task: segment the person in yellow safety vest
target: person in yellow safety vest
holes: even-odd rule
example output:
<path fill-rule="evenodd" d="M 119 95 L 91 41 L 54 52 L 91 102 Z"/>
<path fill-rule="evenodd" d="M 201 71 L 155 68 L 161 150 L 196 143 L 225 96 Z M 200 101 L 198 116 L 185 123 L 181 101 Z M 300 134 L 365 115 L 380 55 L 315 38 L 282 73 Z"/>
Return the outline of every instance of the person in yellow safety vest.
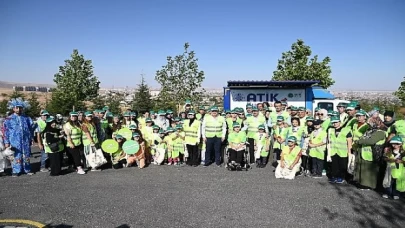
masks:
<path fill-rule="evenodd" d="M 203 139 L 206 144 L 205 162 L 204 167 L 207 167 L 211 162 L 211 154 L 214 153 L 215 155 L 215 162 L 217 166 L 221 166 L 221 143 L 225 140 L 226 132 L 226 122 L 224 117 L 218 115 L 219 110 L 215 105 L 211 109 L 211 115 L 205 117 L 203 121 L 201 130 Z"/>
<path fill-rule="evenodd" d="M 50 115 L 49 115 L 48 111 L 44 110 L 42 110 L 40 115 L 41 115 L 40 119 L 37 121 L 38 127 L 36 134 L 37 138 L 38 145 L 41 152 L 40 169 L 41 172 L 48 172 L 47 166 L 48 154 L 45 152 L 43 142 L 41 135 L 45 129 L 47 124 L 46 123 L 47 117 L 48 119 Z"/>
<path fill-rule="evenodd" d="M 402 146 L 403 144 L 403 139 L 398 136 L 394 136 L 390 141 L 391 147 L 385 155 L 384 159 L 387 163 L 386 174 L 383 183 L 383 187 L 385 187 L 385 193 L 382 197 L 387 199 L 391 196 L 394 200 L 399 200 L 400 196 L 400 192 L 405 192 L 405 152 Z"/>
<path fill-rule="evenodd" d="M 119 147 L 118 151 L 114 153 L 111 154 L 111 160 L 113 169 L 117 169 L 122 168 L 127 161 L 126 160 L 126 156 L 122 148 L 124 142 L 124 138 L 122 135 L 118 134 L 116 134 L 115 137 L 115 141 L 118 143 Z"/>
<path fill-rule="evenodd" d="M 246 114 L 252 114 L 252 110 L 253 106 L 251 103 L 247 103 L 246 106 Z"/>
<path fill-rule="evenodd" d="M 357 112 L 356 107 L 357 105 L 354 103 L 349 103 L 346 108 L 346 111 L 348 115 L 346 120 L 347 121 L 343 122 L 343 127 L 347 127 L 351 129 L 352 129 L 354 124 L 357 122 L 356 115 Z"/>
<path fill-rule="evenodd" d="M 247 119 L 244 124 L 242 131 L 247 131 L 248 143 L 250 160 L 249 160 L 252 166 L 255 162 L 258 163 L 259 161 L 255 159 L 254 152 L 254 138 L 256 134 L 258 131 L 258 126 L 260 125 L 264 125 L 265 127 L 266 135 L 267 139 L 269 137 L 268 132 L 268 130 L 265 117 L 263 116 L 259 116 L 259 111 L 257 107 L 253 105 L 252 110 L 252 116 L 247 118 Z"/>
<path fill-rule="evenodd" d="M 167 165 L 171 165 L 173 164 L 172 161 L 173 142 L 173 138 L 175 133 L 174 134 L 174 129 L 171 127 L 167 127 L 166 132 L 167 134 L 165 138 L 164 139 L 167 146 Z"/>
<path fill-rule="evenodd" d="M 241 126 L 238 122 L 234 122 L 232 125 L 233 130 L 232 131 L 229 135 L 227 140 L 228 144 L 228 148 L 229 160 L 227 166 L 232 169 L 236 168 L 234 169 L 240 170 L 242 165 L 244 155 L 246 148 L 247 137 L 245 132 L 241 131 Z"/>
<path fill-rule="evenodd" d="M 391 126 L 390 130 L 390 134 L 388 139 L 390 139 L 395 136 L 399 136 L 403 140 L 405 140 L 405 120 L 401 119 L 403 120 L 396 120 L 394 124 Z M 405 149 L 405 145 L 403 143 L 403 149 Z"/>
<path fill-rule="evenodd" d="M 145 123 L 146 121 L 146 126 L 141 130 L 143 139 L 145 140 L 145 146 L 148 151 L 150 145 L 152 145 L 153 139 L 153 122 L 151 118 L 146 118 Z"/>
<path fill-rule="evenodd" d="M 177 125 L 173 134 L 172 139 L 173 143 L 172 158 L 173 165 L 178 166 L 181 164 L 181 158 L 184 154 L 185 150 L 185 146 L 184 141 L 185 137 L 185 133 L 182 129 L 182 127 L 181 125 Z"/>
<path fill-rule="evenodd" d="M 262 124 L 258 126 L 258 131 L 254 136 L 254 147 L 255 153 L 254 153 L 256 161 L 257 161 L 257 168 L 264 168 L 267 164 L 267 158 L 269 154 L 270 145 L 270 141 L 268 135 L 265 131 L 266 127 L 266 126 Z"/>
<path fill-rule="evenodd" d="M 85 174 L 84 170 L 82 169 L 83 165 L 82 163 L 81 156 L 83 153 L 82 135 L 83 133 L 81 126 L 78 120 L 78 113 L 73 111 L 74 112 L 70 112 L 70 117 L 66 124 L 64 126 L 64 131 L 66 135 L 67 141 L 67 152 L 71 154 L 75 168 L 77 169 L 77 174 Z"/>
<path fill-rule="evenodd" d="M 124 119 L 122 124 L 123 126 L 128 128 L 131 125 L 136 124 L 135 121 L 134 122 L 131 118 L 131 112 L 127 111 L 125 113 L 124 111 L 123 117 L 124 115 Z"/>
<path fill-rule="evenodd" d="M 332 165 L 332 176 L 329 180 L 330 183 L 334 183 L 343 184 L 345 180 L 347 171 L 348 161 L 348 157 L 351 153 L 352 146 L 353 140 L 353 136 L 351 130 L 347 128 L 342 128 L 341 121 L 339 116 L 332 116 L 331 119 L 332 127 L 328 129 L 328 142 L 327 146 L 328 156 L 328 160 L 331 159 Z"/>
<path fill-rule="evenodd" d="M 300 120 L 300 125 L 301 127 L 305 127 L 306 125 L 306 120 L 307 114 L 306 116 L 306 111 L 305 107 L 299 107 L 298 110 L 298 117 Z"/>
<path fill-rule="evenodd" d="M 288 112 L 284 111 L 284 109 L 282 107 L 282 103 L 280 101 L 276 101 L 274 104 L 275 110 L 276 111 L 272 112 L 270 116 L 272 120 L 272 123 L 276 123 L 277 121 L 278 116 L 283 116 L 284 120 L 282 121 L 287 121 L 287 120 L 289 117 L 290 116 Z"/>
<path fill-rule="evenodd" d="M 338 103 L 337 107 L 339 115 L 340 121 L 341 126 L 343 126 L 345 122 L 346 122 L 348 118 L 348 114 L 346 112 L 346 104 L 341 102 L 339 103 Z"/>
<path fill-rule="evenodd" d="M 374 153 L 380 151 L 383 153 L 383 148 L 385 144 L 386 132 L 381 129 L 381 125 L 377 126 L 373 126 L 367 125 L 365 116 L 366 112 L 362 110 L 359 110 L 356 115 L 357 115 L 358 123 L 354 125 L 353 129 L 354 141 L 353 150 L 357 151 L 357 156 L 355 158 L 354 177 L 354 181 L 358 183 L 357 187 L 360 189 L 376 189 L 380 180 L 379 177 L 380 164 L 381 160 L 374 160 L 375 158 Z"/>
<path fill-rule="evenodd" d="M 155 136 L 154 144 L 153 146 L 153 150 L 155 151 L 153 154 L 153 164 L 157 165 L 161 165 L 164 160 L 166 154 L 167 146 L 165 140 L 164 142 L 165 135 L 165 131 L 162 129 L 160 129 L 157 137 Z"/>
<path fill-rule="evenodd" d="M 82 132 L 83 130 L 82 137 L 84 156 L 91 154 L 89 153 L 92 153 L 92 147 L 95 147 L 99 142 L 97 136 L 96 126 L 95 125 L 93 119 L 93 113 L 88 111 L 84 113 L 85 119 L 83 119 L 83 122 L 81 126 Z M 100 171 L 96 167 L 92 167 L 91 171 Z M 83 160 L 85 160 L 85 157 L 83 157 Z"/>
<path fill-rule="evenodd" d="M 285 144 L 288 128 L 286 128 L 284 123 L 285 121 L 284 117 L 282 116 L 278 116 L 277 119 L 277 124 L 274 124 L 273 127 L 273 137 L 274 141 L 273 146 L 273 153 L 276 154 L 276 158 L 277 162 L 279 162 L 281 158 L 281 151 L 283 147 Z"/>
<path fill-rule="evenodd" d="M 183 126 L 183 130 L 185 134 L 185 139 L 184 139 L 187 150 L 189 156 L 187 160 L 187 165 L 196 167 L 200 164 L 199 157 L 199 150 L 198 146 L 200 142 L 201 138 L 201 122 L 195 118 L 195 112 L 194 110 L 190 110 L 188 114 L 188 119 L 185 120 Z"/>
<path fill-rule="evenodd" d="M 56 128 L 56 120 L 52 117 L 48 117 L 46 121 L 46 126 L 42 134 L 43 142 L 45 153 L 47 153 L 49 158 L 50 164 L 50 176 L 59 176 L 61 172 L 62 161 L 63 157 L 64 145 L 62 139 L 65 136 L 61 132 L 61 130 Z"/>
<path fill-rule="evenodd" d="M 297 117 L 292 117 L 291 122 L 291 126 L 289 126 L 287 130 L 286 137 L 287 138 L 290 136 L 295 136 L 297 140 L 297 144 L 302 148 L 302 141 L 304 133 L 305 133 L 306 120 L 305 118 L 304 128 L 300 122 L 301 120 Z"/>
<path fill-rule="evenodd" d="M 322 128 L 321 124 L 321 120 L 314 120 L 313 124 L 314 126 L 314 131 L 310 134 L 308 147 L 310 148 L 309 156 L 311 157 L 312 161 L 312 177 L 315 178 L 322 178 L 322 174 L 324 166 L 324 162 L 325 154 L 327 139 L 327 132 L 323 129 Z"/>
<path fill-rule="evenodd" d="M 231 112 L 231 116 L 230 117 L 226 119 L 227 127 L 227 133 L 230 134 L 233 130 L 233 123 L 236 122 L 240 124 L 238 125 L 242 125 L 242 120 L 238 117 L 238 113 L 237 110 L 233 109 Z"/>
<path fill-rule="evenodd" d="M 287 146 L 283 146 L 280 163 L 278 165 L 275 171 L 275 177 L 279 179 L 281 179 L 279 178 L 291 180 L 295 179 L 296 173 L 299 172 L 301 164 L 301 156 L 302 152 L 301 148 L 297 145 L 297 141 L 295 136 L 289 136 L 287 139 Z"/>
<path fill-rule="evenodd" d="M 201 121 L 204 116 L 206 112 L 205 106 L 200 106 L 199 109 L 199 113 L 196 114 L 195 117 L 197 120 Z"/>

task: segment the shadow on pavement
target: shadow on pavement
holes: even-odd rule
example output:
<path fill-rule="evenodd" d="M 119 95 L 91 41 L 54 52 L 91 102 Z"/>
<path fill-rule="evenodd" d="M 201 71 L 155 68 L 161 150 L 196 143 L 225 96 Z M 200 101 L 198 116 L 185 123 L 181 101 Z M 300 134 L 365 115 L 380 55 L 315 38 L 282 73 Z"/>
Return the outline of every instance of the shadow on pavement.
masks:
<path fill-rule="evenodd" d="M 115 228 L 130 228 L 130 226 L 126 224 L 122 224 L 124 225 L 121 225 Z"/>
<path fill-rule="evenodd" d="M 55 225 L 49 224 L 44 227 L 45 228 L 73 228 L 73 225 L 69 225 L 63 224 Z"/>
<path fill-rule="evenodd" d="M 384 199 L 377 193 L 369 190 L 372 195 L 371 197 L 365 197 L 362 191 L 351 185 L 347 184 L 340 185 L 327 183 L 318 183 L 323 186 L 331 185 L 333 188 L 344 201 L 350 203 L 354 212 L 356 213 L 355 218 L 349 216 L 345 213 L 334 212 L 325 206 L 323 210 L 327 215 L 329 220 L 337 220 L 341 219 L 354 220 L 360 227 L 381 228 L 387 227 L 387 223 L 392 227 L 404 227 L 403 212 L 405 209 L 405 205 L 403 200 L 398 200 Z M 382 225 L 377 221 L 381 221 Z"/>

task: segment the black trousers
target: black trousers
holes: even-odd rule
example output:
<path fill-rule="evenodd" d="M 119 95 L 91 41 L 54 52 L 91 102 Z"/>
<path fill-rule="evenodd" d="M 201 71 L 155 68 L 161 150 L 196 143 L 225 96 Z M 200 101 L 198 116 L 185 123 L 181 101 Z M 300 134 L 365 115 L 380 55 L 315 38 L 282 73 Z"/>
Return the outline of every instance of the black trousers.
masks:
<path fill-rule="evenodd" d="M 75 168 L 79 167 L 83 167 L 82 162 L 81 164 L 82 155 L 84 158 L 83 150 L 83 146 L 81 145 L 79 146 L 75 146 L 75 148 L 69 148 L 68 146 L 67 150 L 68 152 L 66 153 L 70 154 L 73 160 L 73 164 Z"/>
<path fill-rule="evenodd" d="M 53 153 L 48 153 L 48 157 L 50 162 L 50 175 L 55 176 L 59 175 L 61 172 L 62 163 L 63 157 L 63 153 L 61 152 L 57 152 Z"/>
<path fill-rule="evenodd" d="M 255 142 L 253 138 L 248 138 L 248 140 L 249 146 L 248 144 L 249 150 L 250 161 L 251 165 L 253 163 L 255 163 L 254 148 L 254 144 Z"/>
<path fill-rule="evenodd" d="M 345 179 L 346 176 L 348 159 L 346 158 L 339 157 L 338 155 L 335 155 L 331 157 L 332 159 L 332 171 L 331 173 L 333 178 L 340 178 Z"/>
<path fill-rule="evenodd" d="M 199 159 L 199 150 L 198 145 L 192 145 L 186 144 L 187 149 L 189 156 L 187 162 L 188 165 L 198 165 L 200 164 Z"/>
<path fill-rule="evenodd" d="M 312 174 L 317 175 L 322 175 L 322 173 L 324 166 L 324 160 L 322 159 L 323 160 L 313 157 L 312 158 Z"/>
<path fill-rule="evenodd" d="M 311 170 L 309 164 L 309 160 L 310 160 L 308 156 L 306 155 L 302 155 L 301 157 L 302 161 L 301 166 L 302 167 L 304 171 L 309 170 Z"/>
<path fill-rule="evenodd" d="M 236 151 L 232 149 L 228 149 L 229 153 L 229 159 L 231 163 L 233 161 L 239 164 L 241 164 L 243 160 L 243 155 L 244 157 L 245 150 L 240 151 Z"/>

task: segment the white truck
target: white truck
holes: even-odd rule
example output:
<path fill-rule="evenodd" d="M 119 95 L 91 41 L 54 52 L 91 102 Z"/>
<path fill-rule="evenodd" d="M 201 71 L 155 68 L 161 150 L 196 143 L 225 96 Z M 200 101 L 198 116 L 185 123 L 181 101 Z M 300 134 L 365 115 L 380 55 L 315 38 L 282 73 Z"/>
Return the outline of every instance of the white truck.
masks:
<path fill-rule="evenodd" d="M 287 101 L 288 106 L 305 107 L 313 112 L 316 107 L 322 108 L 328 110 L 332 110 L 337 111 L 337 105 L 340 103 L 349 103 L 349 101 L 336 99 L 329 91 L 315 85 L 320 81 L 228 81 L 227 87 L 224 87 L 224 110 L 230 110 L 236 107 L 245 107 L 247 103 L 258 104 L 256 103 L 266 102 L 273 103 L 277 101 Z"/>

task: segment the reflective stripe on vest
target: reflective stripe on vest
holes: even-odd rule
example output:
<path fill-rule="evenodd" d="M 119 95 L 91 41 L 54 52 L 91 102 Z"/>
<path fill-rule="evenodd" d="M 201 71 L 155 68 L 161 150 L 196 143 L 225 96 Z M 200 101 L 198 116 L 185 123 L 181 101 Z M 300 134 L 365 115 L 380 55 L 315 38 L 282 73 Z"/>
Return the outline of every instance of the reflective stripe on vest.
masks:
<path fill-rule="evenodd" d="M 200 121 L 198 120 L 194 120 L 194 122 L 189 127 L 190 120 L 188 119 L 184 122 L 183 126 L 183 130 L 185 134 L 185 140 L 184 140 L 186 144 L 194 145 L 197 143 L 199 143 L 198 140 L 199 133 L 198 130 L 200 126 Z"/>
<path fill-rule="evenodd" d="M 258 126 L 262 124 L 265 124 L 265 118 L 263 117 L 257 116 L 259 117 L 255 117 L 251 116 L 253 117 L 248 117 L 247 121 L 248 127 L 247 132 L 247 137 L 250 138 L 254 138 L 255 135 L 258 131 Z"/>
<path fill-rule="evenodd" d="M 221 116 L 217 116 L 215 120 L 211 115 L 205 117 L 205 136 L 208 138 L 218 137 L 222 137 L 222 131 L 223 125 L 225 121 L 223 117 Z"/>
<path fill-rule="evenodd" d="M 321 160 L 324 160 L 326 145 L 322 145 L 324 146 L 314 147 L 316 148 L 310 148 L 310 153 L 308 154 L 312 157 L 314 157 Z M 326 131 L 322 130 L 322 131 L 318 133 L 316 137 L 314 137 L 314 132 L 311 133 L 310 137 L 310 141 L 312 141 L 312 144 L 318 144 L 323 143 L 324 139 L 328 136 L 327 135 Z"/>
<path fill-rule="evenodd" d="M 347 128 L 342 129 L 336 138 L 335 130 L 334 128 L 330 128 L 329 131 L 329 139 L 331 147 L 330 150 L 331 150 L 329 155 L 334 156 L 336 153 L 339 157 L 344 158 L 348 156 L 348 152 L 347 137 L 346 137 L 349 132 L 350 134 L 350 130 Z"/>
<path fill-rule="evenodd" d="M 74 145 L 74 146 L 78 146 L 82 144 L 82 132 L 81 128 L 74 126 L 73 127 L 70 123 L 66 123 L 66 128 L 70 129 L 70 136 L 72 141 Z"/>
<path fill-rule="evenodd" d="M 90 135 L 92 138 L 94 142 L 94 143 L 98 143 L 97 132 L 95 128 L 92 124 L 86 124 L 87 127 L 89 131 Z M 90 145 L 91 144 L 91 140 L 87 138 L 87 134 L 83 132 L 82 137 L 82 142 L 84 146 Z"/>
<path fill-rule="evenodd" d="M 285 161 L 290 165 L 293 164 L 293 163 L 299 154 L 301 150 L 301 148 L 297 146 L 296 145 L 290 153 L 290 148 L 288 146 L 284 146 L 282 150 L 282 152 L 284 160 Z"/>

